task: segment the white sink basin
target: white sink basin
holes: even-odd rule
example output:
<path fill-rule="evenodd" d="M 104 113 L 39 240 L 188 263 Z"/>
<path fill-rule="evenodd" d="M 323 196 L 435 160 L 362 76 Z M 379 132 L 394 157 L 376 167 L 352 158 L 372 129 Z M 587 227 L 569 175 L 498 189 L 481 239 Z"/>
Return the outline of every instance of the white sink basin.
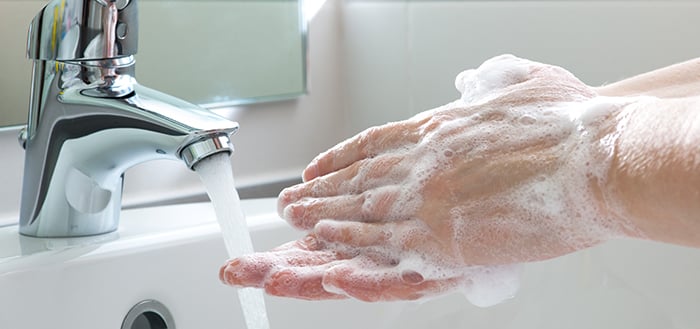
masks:
<path fill-rule="evenodd" d="M 0 328 L 16 329 L 29 328 L 120 328 L 129 310 L 142 300 L 157 300 L 172 313 L 172 322 L 178 329 L 201 328 L 245 328 L 235 290 L 219 283 L 218 270 L 225 260 L 226 255 L 211 204 L 200 203 L 123 211 L 119 232 L 99 237 L 74 239 L 40 239 L 18 236 L 16 226 L 0 227 Z M 695 310 L 700 302 L 700 254 L 697 250 L 633 241 L 623 241 L 592 249 L 555 260 L 526 266 L 522 279 L 523 285 L 517 297 L 500 305 L 485 309 L 472 306 L 462 296 L 455 294 L 421 303 L 385 303 L 371 304 L 354 301 L 309 302 L 266 296 L 271 328 L 337 329 L 352 328 L 526 328 L 695 328 L 700 321 L 700 313 Z M 275 215 L 275 199 L 243 201 L 256 250 L 264 250 L 300 236 Z"/>

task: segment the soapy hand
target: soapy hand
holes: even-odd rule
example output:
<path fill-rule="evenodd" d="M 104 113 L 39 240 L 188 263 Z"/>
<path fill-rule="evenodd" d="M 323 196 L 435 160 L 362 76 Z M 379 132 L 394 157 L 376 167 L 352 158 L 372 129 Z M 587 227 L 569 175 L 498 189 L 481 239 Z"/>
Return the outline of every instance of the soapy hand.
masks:
<path fill-rule="evenodd" d="M 475 304 L 488 305 L 512 295 L 518 286 L 513 264 L 551 258 L 594 245 L 614 236 L 629 234 L 634 230 L 610 215 L 605 206 L 603 189 L 612 151 L 608 142 L 614 138 L 614 129 L 603 124 L 621 107 L 615 101 L 598 97 L 593 90 L 563 69 L 510 56 L 499 56 L 459 75 L 455 83 L 462 94 L 462 99 L 406 120 L 368 129 L 316 157 L 303 173 L 304 183 L 284 190 L 279 196 L 279 213 L 295 227 L 309 231 L 307 238 L 289 243 L 269 252 L 255 254 L 232 260 L 221 269 L 221 278 L 226 284 L 264 288 L 269 294 L 308 299 L 356 298 L 367 301 L 415 299 L 461 289 Z"/>

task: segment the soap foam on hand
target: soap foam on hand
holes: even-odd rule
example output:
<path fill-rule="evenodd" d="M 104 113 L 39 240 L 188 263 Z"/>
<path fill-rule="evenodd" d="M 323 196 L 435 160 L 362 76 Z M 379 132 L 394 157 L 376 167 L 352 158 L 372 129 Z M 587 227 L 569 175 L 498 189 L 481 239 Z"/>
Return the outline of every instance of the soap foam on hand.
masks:
<path fill-rule="evenodd" d="M 633 100 L 626 98 L 608 98 L 595 95 L 589 98 L 572 95 L 572 101 L 555 103 L 526 105 L 514 107 L 504 119 L 516 121 L 521 129 L 515 127 L 499 132 L 497 125 L 481 125 L 481 129 L 490 130 L 494 139 L 487 142 L 498 144 L 510 143 L 517 145 L 519 140 L 527 140 L 531 135 L 558 136 L 563 140 L 560 149 L 569 151 L 569 160 L 554 171 L 537 177 L 501 197 L 490 200 L 490 206 L 519 209 L 524 216 L 533 219 L 543 218 L 554 219 L 546 231 L 556 234 L 555 238 L 569 245 L 571 250 L 586 248 L 598 242 L 621 236 L 634 228 L 628 223 L 619 219 L 601 216 L 592 185 L 601 186 L 607 179 L 607 174 L 611 165 L 613 148 L 617 136 L 615 131 L 606 132 L 600 123 L 609 117 L 613 116 Z M 505 54 L 489 60 L 477 69 L 464 71 L 456 78 L 455 85 L 462 94 L 461 101 L 468 106 L 484 104 L 498 97 L 499 89 L 526 81 L 534 63 Z M 514 295 L 519 285 L 518 264 L 492 267 L 467 267 L 472 284 L 463 290 L 470 302 L 478 306 L 494 305 Z M 473 207 L 466 206 L 452 209 L 453 219 L 461 219 L 465 227 L 460 231 L 469 231 L 469 217 L 474 215 Z M 493 218 L 504 226 L 519 225 L 509 218 Z M 576 78 L 558 67 L 552 68 L 572 78 Z M 489 135 L 485 130 L 478 133 Z M 535 130 L 532 125 L 539 123 Z"/>
<path fill-rule="evenodd" d="M 520 279 L 521 265 L 517 264 L 511 264 L 509 265 L 478 267 L 473 267 L 467 268 L 465 276 L 470 278 L 471 284 L 462 288 L 462 291 L 469 302 L 476 306 L 483 307 L 487 307 L 499 304 L 506 300 L 514 298 L 520 286 Z"/>
<path fill-rule="evenodd" d="M 464 103 L 472 105 L 481 104 L 497 96 L 494 92 L 502 88 L 524 81 L 527 77 L 529 73 L 529 61 L 521 59 L 511 55 L 502 55 L 490 59 L 486 61 L 476 69 L 465 70 L 458 75 L 455 80 L 455 86 L 461 94 L 461 99 Z"/>
<path fill-rule="evenodd" d="M 472 303 L 479 306 L 491 306 L 514 296 L 519 286 L 519 264 L 484 266 L 474 266 L 443 255 L 445 251 L 430 247 L 431 236 L 420 232 L 432 231 L 400 219 L 419 217 L 415 214 L 431 196 L 426 190 L 430 182 L 453 168 L 457 159 L 483 159 L 474 171 L 499 176 L 515 175 L 519 172 L 542 171 L 539 175 L 521 177 L 500 190 L 495 186 L 488 197 L 478 194 L 447 211 L 453 240 L 462 243 L 462 252 L 490 256 L 496 259 L 540 260 L 588 247 L 610 238 L 622 235 L 629 227 L 618 219 L 603 216 L 594 190 L 604 184 L 612 159 L 609 146 L 616 136 L 597 124 L 603 118 L 616 114 L 629 100 L 599 98 L 572 75 L 564 70 L 505 55 L 488 60 L 477 69 L 463 72 L 457 77 L 455 85 L 462 94 L 460 100 L 416 117 L 448 118 L 433 127 L 418 144 L 389 150 L 380 156 L 403 156 L 406 160 L 394 164 L 392 172 L 386 175 L 358 175 L 340 187 L 341 192 L 369 189 L 371 204 L 362 209 L 366 212 L 378 211 L 383 201 L 392 200 L 390 207 L 382 213 L 382 218 L 396 221 L 393 230 L 386 228 L 384 244 L 360 250 L 383 254 L 387 258 L 394 260 L 375 272 L 364 270 L 356 263 L 356 270 L 367 276 L 384 275 L 373 279 L 381 284 L 382 278 L 394 279 L 408 273 L 407 280 L 446 282 L 447 288 L 438 287 L 428 293 L 440 294 L 450 290 L 461 290 Z M 553 74 L 552 79 L 567 85 L 555 90 L 549 86 L 530 85 L 526 91 L 535 93 L 509 104 L 503 98 L 505 89 L 509 88 L 511 99 L 522 95 L 515 86 L 531 79 L 535 67 L 541 74 Z M 533 149 L 540 153 L 508 162 L 513 154 Z M 530 243 L 541 243 L 532 247 L 536 254 L 530 255 L 530 250 L 519 245 L 521 236 Z M 326 283 L 325 289 L 337 293 L 345 293 L 341 287 Z M 486 172 L 483 168 L 494 167 L 501 172 Z M 493 177 L 484 177 L 495 183 L 504 184 Z M 447 180 L 441 187 L 450 186 L 455 182 Z M 546 75 L 539 83 L 549 83 Z M 366 231 L 357 231 L 354 235 L 361 236 Z M 328 228 L 328 222 L 316 225 Z M 512 254 L 497 254 L 506 250 Z M 504 210 L 494 214 L 493 209 Z M 476 184 L 486 184 L 476 179 Z M 511 238 L 505 242 L 501 237 Z"/>
<path fill-rule="evenodd" d="M 493 266 L 455 266 L 435 265 L 421 257 L 412 254 L 412 256 L 403 257 L 396 270 L 402 273 L 417 273 L 424 280 L 445 280 L 451 278 L 460 278 L 452 289 L 462 293 L 471 304 L 480 307 L 488 307 L 496 305 L 514 297 L 519 289 L 520 285 L 520 273 L 522 268 L 521 264 L 513 264 Z M 448 289 L 441 289 L 440 294 Z"/>
<path fill-rule="evenodd" d="M 349 247 L 344 244 L 324 241 L 325 250 L 332 250 L 348 255 L 354 254 L 354 257 L 331 264 L 323 272 L 323 290 L 333 294 L 355 298 L 366 301 L 419 300 L 423 301 L 450 292 L 462 292 L 472 304 L 482 307 L 492 306 L 515 296 L 519 286 L 520 265 L 478 266 L 464 266 L 461 261 L 432 249 L 419 248 L 408 250 L 401 250 L 395 245 L 407 235 L 406 230 L 388 227 L 386 232 L 393 231 L 397 239 L 386 245 L 377 245 L 361 247 Z M 347 229 L 347 225 L 331 220 L 324 220 L 316 227 L 320 230 Z M 350 235 L 360 236 L 361 232 L 351 232 Z M 406 238 L 415 241 L 414 237 Z"/>

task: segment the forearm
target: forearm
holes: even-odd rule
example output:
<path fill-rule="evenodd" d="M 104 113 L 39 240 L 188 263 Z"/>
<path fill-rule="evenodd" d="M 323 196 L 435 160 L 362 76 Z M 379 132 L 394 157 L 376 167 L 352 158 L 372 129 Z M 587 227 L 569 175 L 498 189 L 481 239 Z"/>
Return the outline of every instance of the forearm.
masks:
<path fill-rule="evenodd" d="M 617 116 L 615 149 L 608 182 L 608 190 L 621 216 L 625 217 L 639 229 L 642 236 L 654 240 L 700 247 L 700 97 L 664 99 L 648 97 L 626 106 Z"/>
<path fill-rule="evenodd" d="M 668 98 L 696 96 L 700 95 L 700 58 L 697 58 L 669 66 L 645 73 L 623 80 L 596 88 L 596 90 L 600 95 L 607 96 L 624 96 L 643 95 Z"/>

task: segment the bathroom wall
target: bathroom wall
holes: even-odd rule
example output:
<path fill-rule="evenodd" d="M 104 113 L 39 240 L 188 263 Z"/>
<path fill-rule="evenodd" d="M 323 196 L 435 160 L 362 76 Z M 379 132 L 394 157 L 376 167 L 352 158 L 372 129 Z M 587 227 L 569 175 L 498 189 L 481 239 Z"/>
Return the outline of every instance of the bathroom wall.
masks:
<path fill-rule="evenodd" d="M 26 59 L 27 31 L 29 24 L 39 10 L 44 6 L 45 2 L 33 0 L 13 1 L 0 0 L 0 31 L 2 43 L 0 47 L 0 63 L 2 63 L 2 77 L 0 77 L 0 95 L 2 99 L 0 106 L 0 126 L 7 124 L 8 122 L 17 123 L 26 121 L 26 110 L 29 97 L 29 87 L 31 79 L 31 62 Z"/>
<path fill-rule="evenodd" d="M 414 1 L 347 0 L 343 2 L 342 21 L 347 104 L 346 119 L 353 129 L 400 119 L 421 111 L 441 105 L 457 98 L 458 94 L 453 86 L 454 78 L 460 71 L 477 66 L 486 59 L 498 54 L 509 53 L 534 60 L 564 66 L 590 85 L 598 85 L 700 55 L 700 43 L 695 42 L 700 23 L 696 18 L 700 10 L 700 2 L 672 0 L 612 1 Z"/>

